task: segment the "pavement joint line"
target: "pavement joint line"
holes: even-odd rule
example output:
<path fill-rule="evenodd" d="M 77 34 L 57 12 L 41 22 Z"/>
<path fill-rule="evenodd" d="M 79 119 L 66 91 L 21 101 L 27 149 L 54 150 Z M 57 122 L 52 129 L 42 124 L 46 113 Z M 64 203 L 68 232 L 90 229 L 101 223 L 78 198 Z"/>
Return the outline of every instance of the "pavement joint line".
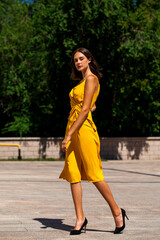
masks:
<path fill-rule="evenodd" d="M 150 184 L 154 183 L 152 184 L 156 183 L 160 183 L 160 181 L 113 181 L 105 179 L 107 182 L 108 183 L 120 183 L 125 184 L 130 183 L 128 184 L 132 183 L 134 184 L 138 183 L 136 184 L 140 183 L 144 184 L 147 183 L 145 184 L 152 183 Z M 53 180 L 49 181 L 25 181 L 27 180 L 23 181 L 20 181 L 14 180 L 15 183 L 42 183 L 53 182 L 58 183 L 61 181 L 51 181 Z M 0 182 L 12 182 L 13 184 L 13 180 L 0 180 Z M 91 184 L 87 182 L 88 183 L 82 181 L 81 183 L 84 184 Z"/>

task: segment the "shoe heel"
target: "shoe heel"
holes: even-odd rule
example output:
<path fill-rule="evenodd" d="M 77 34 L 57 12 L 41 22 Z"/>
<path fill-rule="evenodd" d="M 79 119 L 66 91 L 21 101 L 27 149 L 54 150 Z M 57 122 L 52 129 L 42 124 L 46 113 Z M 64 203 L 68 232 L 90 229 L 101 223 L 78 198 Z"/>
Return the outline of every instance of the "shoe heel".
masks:
<path fill-rule="evenodd" d="M 86 233 L 86 224 L 83 229 L 84 229 L 84 233 Z"/>
<path fill-rule="evenodd" d="M 125 212 L 125 217 L 126 217 L 128 221 L 129 219 L 126 213 Z"/>

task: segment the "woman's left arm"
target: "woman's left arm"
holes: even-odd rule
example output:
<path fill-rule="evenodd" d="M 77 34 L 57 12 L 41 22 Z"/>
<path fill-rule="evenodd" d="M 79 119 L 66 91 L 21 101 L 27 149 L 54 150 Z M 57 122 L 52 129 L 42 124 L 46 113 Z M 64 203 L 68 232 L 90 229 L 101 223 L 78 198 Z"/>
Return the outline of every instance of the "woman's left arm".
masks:
<path fill-rule="evenodd" d="M 92 112 L 96 110 L 96 105 L 95 103 L 91 109 L 91 113 Z"/>
<path fill-rule="evenodd" d="M 78 116 L 76 120 L 70 129 L 62 142 L 62 151 L 67 151 L 67 144 L 71 139 L 71 137 L 76 130 L 80 128 L 83 123 L 87 118 L 90 108 L 92 100 L 94 93 L 97 89 L 98 87 L 98 83 L 97 79 L 93 76 L 88 76 L 86 80 L 84 92 L 84 100 L 83 105 L 81 111 Z"/>

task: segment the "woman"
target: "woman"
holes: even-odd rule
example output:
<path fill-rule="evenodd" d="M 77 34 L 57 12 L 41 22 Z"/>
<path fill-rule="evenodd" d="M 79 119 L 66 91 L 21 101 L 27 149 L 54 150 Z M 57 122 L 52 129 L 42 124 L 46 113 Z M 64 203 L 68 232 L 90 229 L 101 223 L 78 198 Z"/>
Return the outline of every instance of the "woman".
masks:
<path fill-rule="evenodd" d="M 62 142 L 62 151 L 66 152 L 65 163 L 64 169 L 60 175 L 60 178 L 65 179 L 70 182 L 72 195 L 76 214 L 76 221 L 75 228 L 69 233 L 72 235 L 76 235 L 81 233 L 82 229 L 86 230 L 86 226 L 88 222 L 84 214 L 82 207 L 82 195 L 81 180 L 86 180 L 93 183 L 97 188 L 109 205 L 115 221 L 116 227 L 114 233 L 116 234 L 121 232 L 125 227 L 125 219 L 126 213 L 124 209 L 120 209 L 115 202 L 108 184 L 104 180 L 100 155 L 99 156 L 100 148 L 100 142 L 96 127 L 93 121 L 91 112 L 95 109 L 95 103 L 99 93 L 100 89 L 99 79 L 102 75 L 99 70 L 99 68 L 92 54 L 86 48 L 79 48 L 73 52 L 71 60 L 72 71 L 71 78 L 80 80 L 79 84 L 70 91 L 69 98 L 70 96 L 71 109 L 66 130 L 65 138 Z"/>

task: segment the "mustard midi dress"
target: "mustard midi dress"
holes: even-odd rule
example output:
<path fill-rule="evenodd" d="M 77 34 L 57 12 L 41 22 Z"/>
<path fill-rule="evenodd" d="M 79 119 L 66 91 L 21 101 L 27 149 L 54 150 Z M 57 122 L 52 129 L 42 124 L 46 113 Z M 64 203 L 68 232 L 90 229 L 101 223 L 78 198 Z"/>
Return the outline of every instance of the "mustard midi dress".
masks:
<path fill-rule="evenodd" d="M 71 183 L 79 182 L 82 180 L 86 180 L 90 182 L 95 182 L 102 181 L 104 178 L 102 169 L 102 165 L 100 155 L 100 142 L 96 127 L 93 121 L 92 116 L 91 110 L 96 101 L 99 94 L 100 88 L 100 83 L 98 89 L 94 94 L 91 105 L 89 113 L 87 118 L 79 129 L 72 135 L 71 140 L 68 144 L 68 148 L 65 157 L 65 164 L 62 172 L 59 177 L 66 180 Z M 70 91 L 69 95 L 70 99 L 71 109 L 67 126 L 66 130 L 66 134 L 72 125 L 76 120 L 81 110 L 83 104 L 84 98 L 84 89 L 86 80 L 85 80 L 79 84 Z"/>

